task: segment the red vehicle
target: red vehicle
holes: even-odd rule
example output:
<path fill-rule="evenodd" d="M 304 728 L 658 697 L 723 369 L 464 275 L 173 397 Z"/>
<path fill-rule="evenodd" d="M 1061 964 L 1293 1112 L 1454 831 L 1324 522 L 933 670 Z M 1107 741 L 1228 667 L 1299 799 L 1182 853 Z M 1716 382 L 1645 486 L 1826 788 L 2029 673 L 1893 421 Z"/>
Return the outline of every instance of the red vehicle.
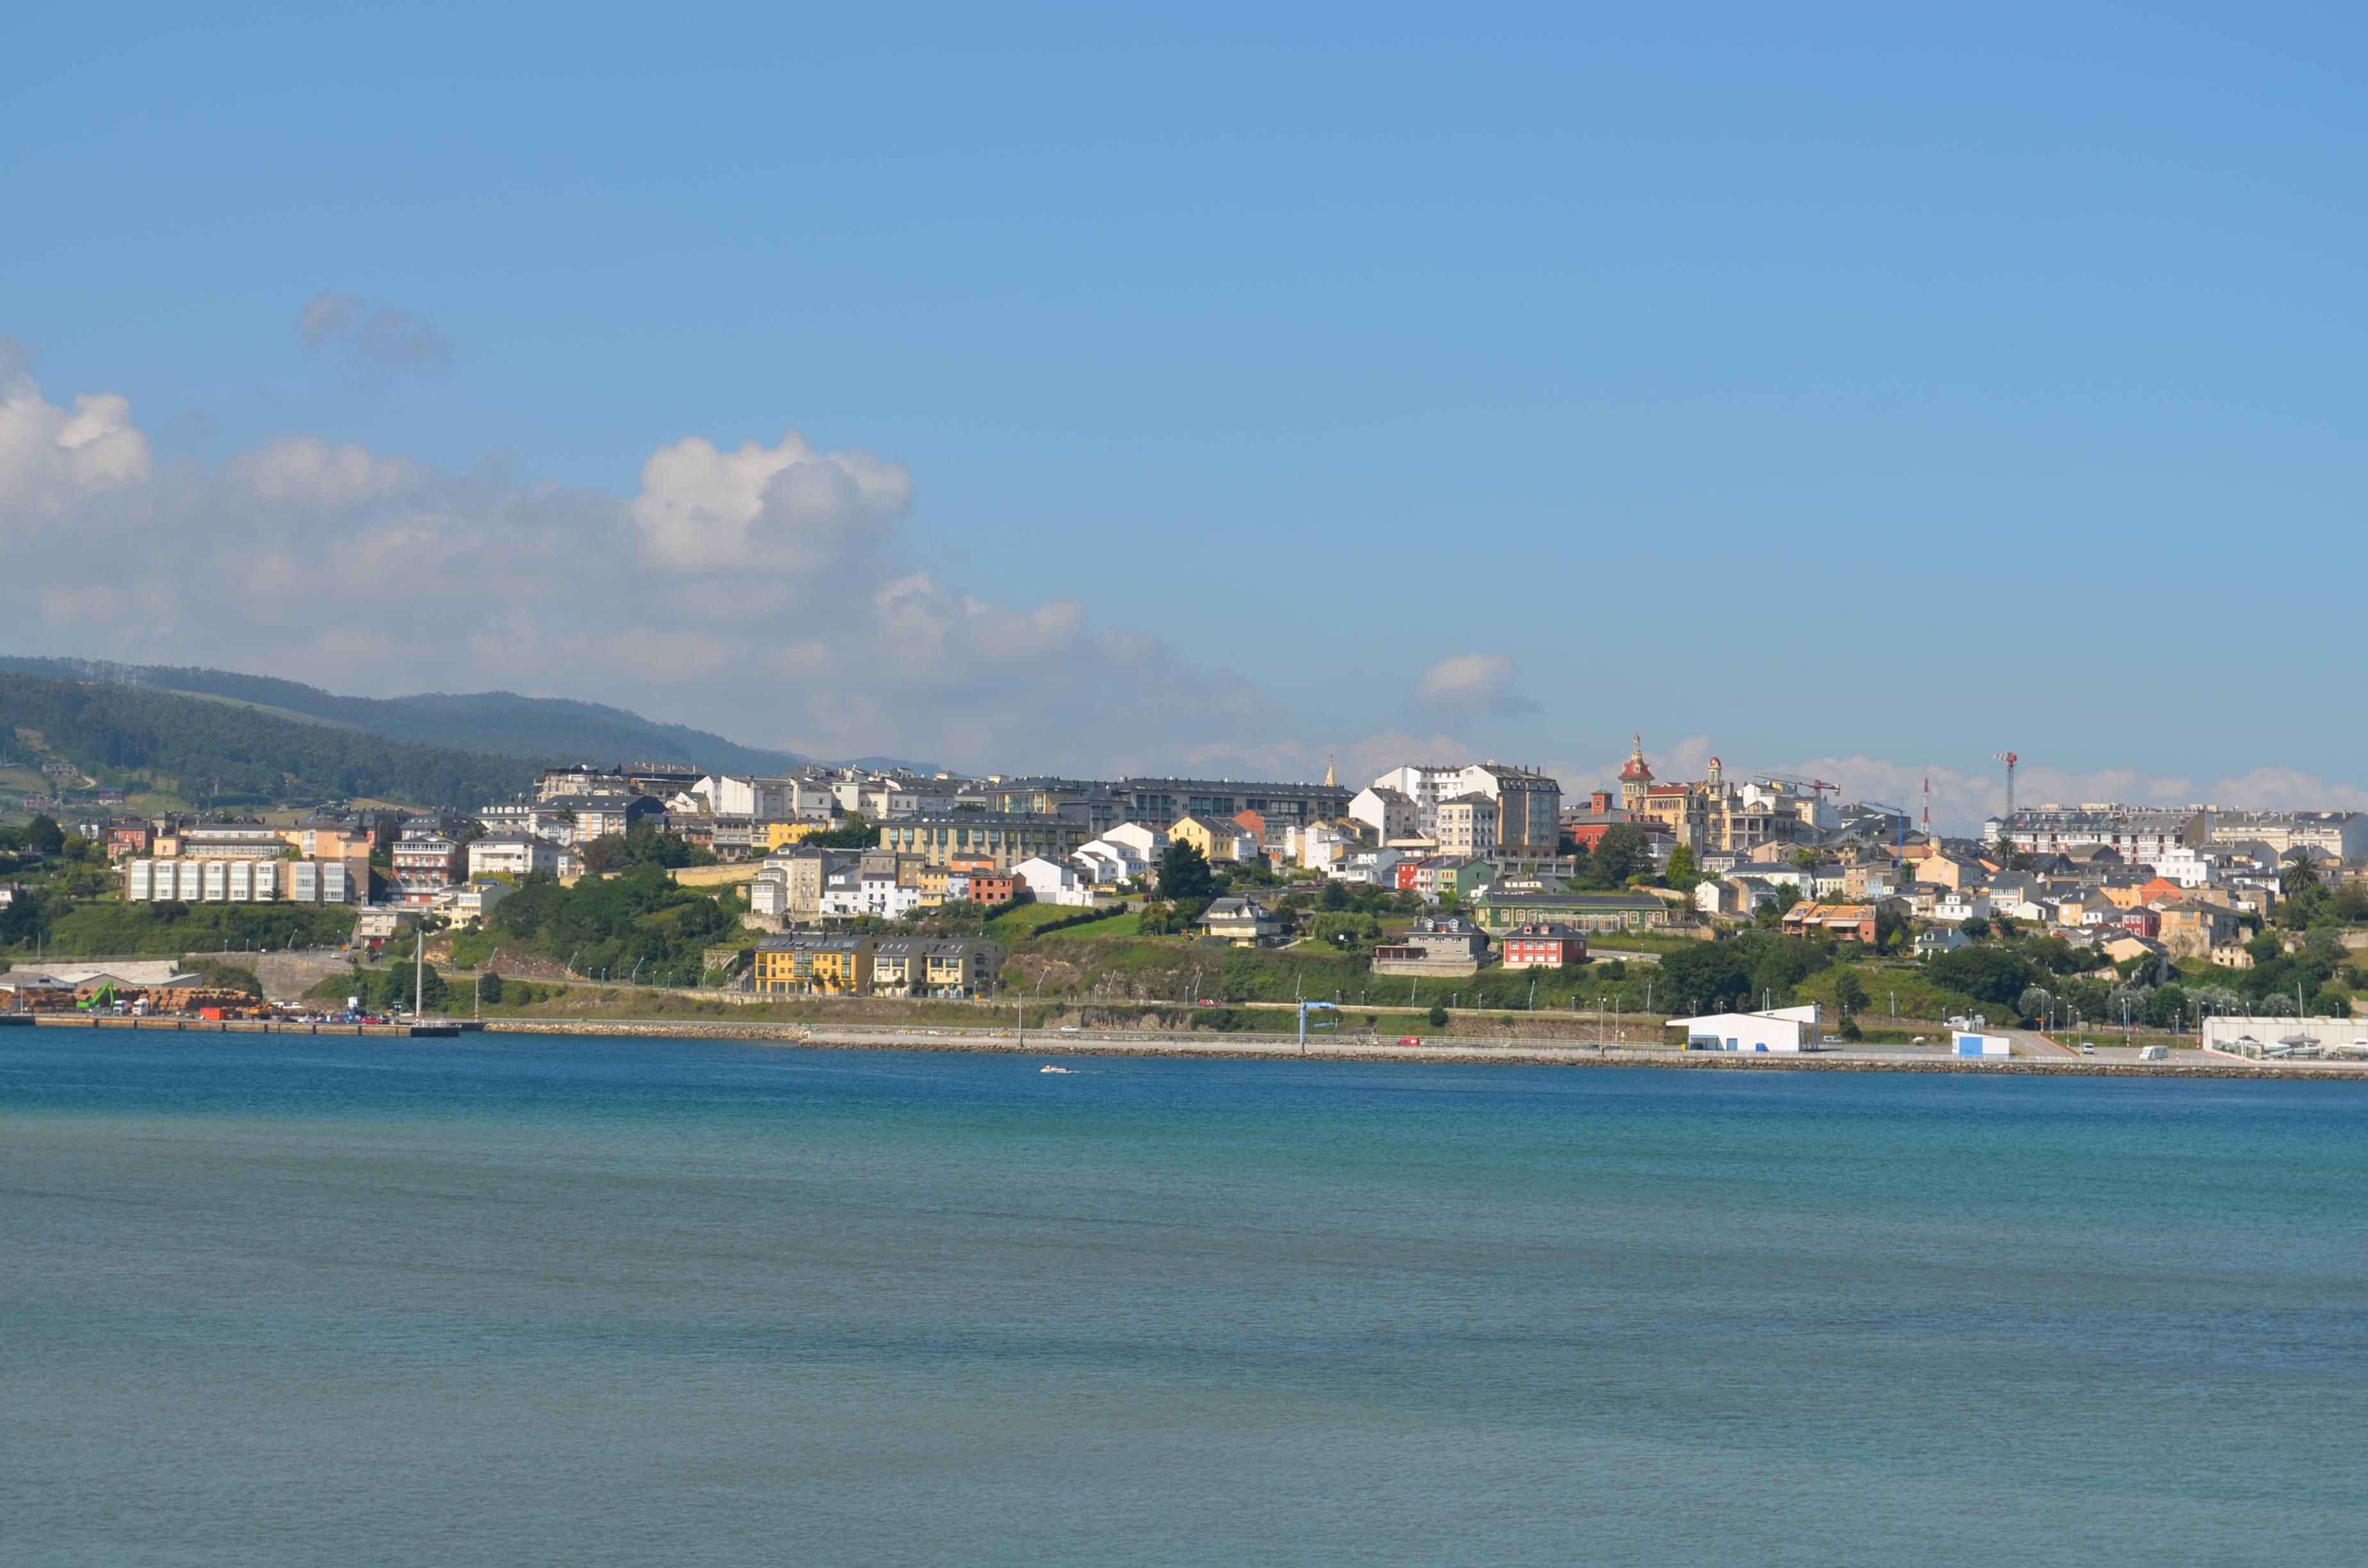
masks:
<path fill-rule="evenodd" d="M 1417 1036 L 1405 1036 L 1398 1039 L 1397 1043 L 1402 1046 L 1418 1046 L 1423 1043 L 1421 1038 Z"/>

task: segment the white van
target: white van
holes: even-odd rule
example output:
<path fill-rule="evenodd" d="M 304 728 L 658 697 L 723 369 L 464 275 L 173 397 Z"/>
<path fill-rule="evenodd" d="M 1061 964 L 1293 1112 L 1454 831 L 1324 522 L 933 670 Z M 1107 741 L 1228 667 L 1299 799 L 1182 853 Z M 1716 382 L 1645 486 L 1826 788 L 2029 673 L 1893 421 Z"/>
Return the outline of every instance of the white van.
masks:
<path fill-rule="evenodd" d="M 2137 1055 L 2140 1062 L 2155 1062 L 2167 1061 L 2169 1053 L 2167 1047 L 2157 1044 L 2142 1048 Z"/>

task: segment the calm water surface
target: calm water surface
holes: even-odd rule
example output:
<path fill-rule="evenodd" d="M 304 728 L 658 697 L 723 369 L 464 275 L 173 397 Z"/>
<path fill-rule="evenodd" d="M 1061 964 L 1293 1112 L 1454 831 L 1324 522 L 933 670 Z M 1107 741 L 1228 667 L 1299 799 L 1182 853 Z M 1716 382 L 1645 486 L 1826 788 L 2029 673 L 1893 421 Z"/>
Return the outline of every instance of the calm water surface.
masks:
<path fill-rule="evenodd" d="M 1061 1077 L 1023 1058 L 821 1052 L 704 1042 L 229 1040 L 0 1029 L 0 1562 L 21 1563 L 2356 1563 L 2368 1557 L 2368 1085 L 1087 1060 Z"/>

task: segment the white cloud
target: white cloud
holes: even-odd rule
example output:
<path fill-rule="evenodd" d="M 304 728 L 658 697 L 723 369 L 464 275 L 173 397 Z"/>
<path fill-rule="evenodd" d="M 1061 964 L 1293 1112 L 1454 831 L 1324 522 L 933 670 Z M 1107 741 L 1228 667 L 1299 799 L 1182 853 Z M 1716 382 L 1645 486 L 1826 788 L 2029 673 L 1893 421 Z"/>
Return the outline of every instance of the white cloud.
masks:
<path fill-rule="evenodd" d="M 1410 694 L 1416 702 L 1430 707 L 1506 714 L 1531 710 L 1535 707 L 1514 690 L 1518 669 L 1509 654 L 1475 653 L 1446 656 L 1429 666 L 1413 685 Z"/>
<path fill-rule="evenodd" d="M 608 701 L 762 743 L 824 756 L 899 755 L 973 768 L 1024 766 L 1093 771 L 1207 767 L 1233 774 L 1298 754 L 1276 711 L 1239 676 L 1190 666 L 1154 631 L 1099 627 L 1086 604 L 1067 596 L 1011 605 L 950 589 L 908 557 L 901 529 L 915 490 L 904 467 L 864 451 L 819 452 L 799 436 L 725 450 L 697 437 L 657 449 L 631 500 L 512 481 L 499 460 L 461 476 L 350 444 L 280 436 L 211 469 L 188 462 L 154 470 L 121 398 L 90 397 L 62 409 L 19 376 L 0 410 L 0 539 L 39 559 L 94 556 L 156 563 L 130 580 L 52 585 L 40 598 L 45 645 L 13 638 L 11 649 L 253 669 L 361 693 L 505 687 Z M 279 585 L 269 615 L 226 613 L 260 585 Z"/>
<path fill-rule="evenodd" d="M 0 381 L 0 508 L 55 517 L 86 497 L 142 483 L 152 475 L 152 456 L 146 437 L 131 423 L 129 401 L 115 394 L 76 396 L 71 410 L 48 403 L 31 376 L 17 371 Z"/>
<path fill-rule="evenodd" d="M 905 468 L 865 451 L 819 452 L 792 430 L 775 448 L 750 441 L 729 452 L 699 437 L 659 449 L 643 466 L 643 491 L 628 509 L 651 562 L 685 575 L 758 572 L 788 576 L 811 576 L 864 559 L 890 544 L 915 493 Z"/>
<path fill-rule="evenodd" d="M 427 467 L 404 457 L 378 458 L 358 443 L 345 442 L 333 447 L 312 437 L 281 436 L 269 438 L 261 449 L 236 455 L 226 467 L 229 479 L 265 501 L 336 509 L 350 508 L 415 489 L 430 476 Z"/>
<path fill-rule="evenodd" d="M 298 331 L 308 350 L 340 352 L 355 362 L 381 369 L 400 369 L 426 373 L 441 369 L 450 362 L 454 351 L 450 340 L 426 319 L 403 310 L 373 307 L 355 296 L 333 292 L 316 294 L 299 312 Z"/>

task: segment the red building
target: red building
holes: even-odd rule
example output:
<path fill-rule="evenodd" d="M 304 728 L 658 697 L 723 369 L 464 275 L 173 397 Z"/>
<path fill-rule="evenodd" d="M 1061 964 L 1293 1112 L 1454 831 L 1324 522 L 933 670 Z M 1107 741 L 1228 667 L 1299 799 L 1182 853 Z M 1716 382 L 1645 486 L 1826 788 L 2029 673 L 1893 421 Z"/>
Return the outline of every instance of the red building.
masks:
<path fill-rule="evenodd" d="M 2119 923 L 2125 929 L 2148 940 L 2159 940 L 2161 930 L 2161 914 L 2159 910 L 2146 906 L 2140 906 L 2123 913 Z"/>
<path fill-rule="evenodd" d="M 154 835 L 153 824 L 143 822 L 109 824 L 106 831 L 106 846 L 110 859 L 120 859 L 129 856 L 144 856 L 150 851 Z"/>
<path fill-rule="evenodd" d="M 1498 940 L 1502 967 L 1508 969 L 1539 967 L 1551 968 L 1575 967 L 1588 961 L 1585 934 L 1577 927 L 1557 922 L 1517 926 Z"/>

